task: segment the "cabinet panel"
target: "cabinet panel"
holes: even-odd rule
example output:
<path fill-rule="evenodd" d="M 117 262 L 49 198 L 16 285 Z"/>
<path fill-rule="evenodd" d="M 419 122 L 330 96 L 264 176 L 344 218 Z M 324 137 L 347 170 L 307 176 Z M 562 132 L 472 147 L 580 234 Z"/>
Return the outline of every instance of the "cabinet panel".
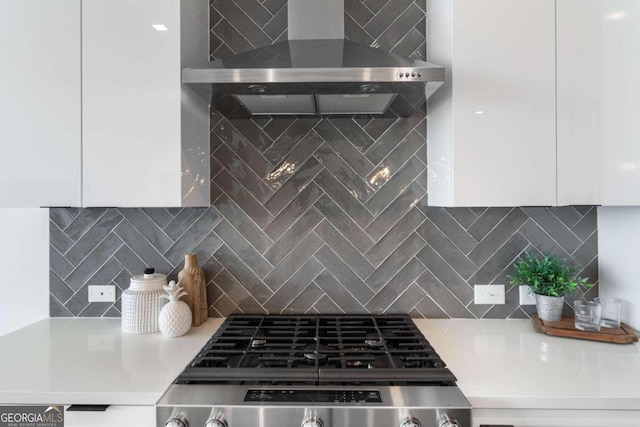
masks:
<path fill-rule="evenodd" d="M 473 427 L 478 427 L 482 425 L 511 425 L 515 427 L 609 427 L 613 426 L 622 427 L 637 427 L 640 423 L 640 411 L 594 410 L 560 410 L 548 409 L 544 410 L 538 409 L 473 409 Z"/>
<path fill-rule="evenodd" d="M 431 205 L 452 206 L 491 206 L 556 205 L 555 68 L 555 0 L 438 0 L 430 2 L 429 27 L 429 61 L 446 65 L 451 71 L 443 93 L 434 95 L 429 104 L 428 144 L 430 169 L 429 200 Z M 438 43 L 450 44 L 444 50 Z M 452 32 L 449 40 L 446 31 Z"/>
<path fill-rule="evenodd" d="M 640 35 L 640 3 L 635 0 L 557 0 L 558 84 L 558 139 L 559 201 L 564 204 L 576 204 L 597 203 L 605 205 L 640 205 L 640 200 L 640 131 L 640 57 L 636 54 Z"/>
<path fill-rule="evenodd" d="M 0 50 L 2 56 L 0 70 L 0 207 L 79 206 L 81 195 L 81 131 L 80 0 L 3 0 L 0 4 Z"/>
<path fill-rule="evenodd" d="M 104 411 L 91 411 L 87 412 L 81 411 L 65 411 L 65 427 L 155 427 L 155 406 L 110 406 Z"/>
<path fill-rule="evenodd" d="M 173 0 L 82 0 L 83 126 L 83 205 L 91 206 L 180 206 L 181 179 L 180 8 L 180 3 Z"/>

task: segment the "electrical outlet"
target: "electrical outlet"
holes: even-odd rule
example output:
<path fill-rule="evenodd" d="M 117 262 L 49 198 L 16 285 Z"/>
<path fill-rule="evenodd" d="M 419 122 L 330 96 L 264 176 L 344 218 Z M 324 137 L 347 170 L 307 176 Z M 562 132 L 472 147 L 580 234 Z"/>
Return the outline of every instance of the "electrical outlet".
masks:
<path fill-rule="evenodd" d="M 474 303 L 480 305 L 484 305 L 505 304 L 505 285 L 474 285 Z"/>
<path fill-rule="evenodd" d="M 519 286 L 519 304 L 522 305 L 535 305 L 536 303 L 535 297 L 533 293 L 531 292 L 529 286 Z"/>
<path fill-rule="evenodd" d="M 95 285 L 91 286 L 88 286 L 88 302 L 115 302 L 116 296 L 115 285 Z"/>

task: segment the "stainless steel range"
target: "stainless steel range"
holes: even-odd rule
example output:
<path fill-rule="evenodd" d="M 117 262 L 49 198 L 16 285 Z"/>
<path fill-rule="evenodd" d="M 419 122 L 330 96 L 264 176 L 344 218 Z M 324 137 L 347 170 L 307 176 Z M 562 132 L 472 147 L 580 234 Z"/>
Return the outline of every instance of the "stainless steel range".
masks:
<path fill-rule="evenodd" d="M 405 315 L 295 315 L 235 315 L 226 319 L 217 332 L 165 393 L 157 405 L 157 425 L 171 427 L 455 427 L 471 427 L 471 406 L 455 384 L 456 379 L 409 317 Z"/>

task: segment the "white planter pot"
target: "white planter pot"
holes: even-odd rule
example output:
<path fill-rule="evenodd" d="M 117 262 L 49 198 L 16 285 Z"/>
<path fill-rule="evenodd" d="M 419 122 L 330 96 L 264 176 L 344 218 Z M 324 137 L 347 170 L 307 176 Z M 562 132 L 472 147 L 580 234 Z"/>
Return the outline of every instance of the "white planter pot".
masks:
<path fill-rule="evenodd" d="M 547 296 L 535 294 L 537 311 L 539 318 L 544 321 L 561 321 L 562 312 L 564 301 L 564 297 L 557 297 Z"/>

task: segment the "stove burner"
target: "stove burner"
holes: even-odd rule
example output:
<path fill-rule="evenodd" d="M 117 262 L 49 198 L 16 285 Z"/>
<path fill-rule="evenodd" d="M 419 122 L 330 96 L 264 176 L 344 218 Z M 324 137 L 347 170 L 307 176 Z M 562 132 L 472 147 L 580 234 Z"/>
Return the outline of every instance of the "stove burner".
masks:
<path fill-rule="evenodd" d="M 320 365 L 327 363 L 328 356 L 325 352 L 327 351 L 327 347 L 323 344 L 317 346 L 319 351 L 316 353 L 316 343 L 311 343 L 306 346 L 304 350 L 304 358 L 309 361 L 313 362 L 317 359 Z"/>
<path fill-rule="evenodd" d="M 251 347 L 254 349 L 260 348 L 264 348 L 265 346 L 267 341 L 264 339 L 253 339 L 251 342 Z"/>
<path fill-rule="evenodd" d="M 371 348 L 383 348 L 385 344 L 385 341 L 375 333 L 369 333 L 366 336 L 365 342 L 364 340 L 365 345 Z"/>

